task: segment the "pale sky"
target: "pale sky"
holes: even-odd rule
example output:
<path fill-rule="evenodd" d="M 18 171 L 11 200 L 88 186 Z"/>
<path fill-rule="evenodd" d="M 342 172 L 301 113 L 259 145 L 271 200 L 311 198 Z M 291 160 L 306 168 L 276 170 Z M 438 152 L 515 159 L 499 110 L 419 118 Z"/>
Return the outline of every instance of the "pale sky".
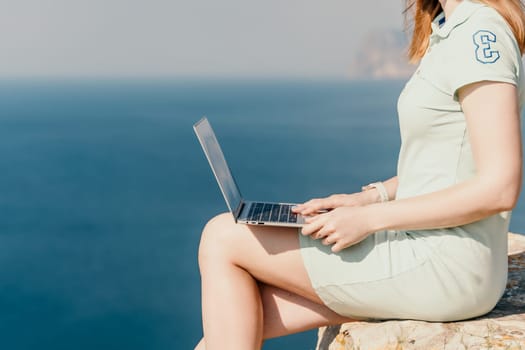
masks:
<path fill-rule="evenodd" d="M 13 76 L 122 76 L 213 77 L 290 76 L 335 77 L 344 75 L 364 33 L 377 28 L 402 28 L 402 16 L 403 0 L 379 0 L 356 1 L 346 0 L 160 0 L 0 0 L 0 77 Z"/>

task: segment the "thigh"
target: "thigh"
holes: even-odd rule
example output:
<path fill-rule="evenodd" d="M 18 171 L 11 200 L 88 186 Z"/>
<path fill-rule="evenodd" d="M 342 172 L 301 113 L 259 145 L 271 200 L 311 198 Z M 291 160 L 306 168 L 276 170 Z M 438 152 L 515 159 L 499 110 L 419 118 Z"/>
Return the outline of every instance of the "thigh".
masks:
<path fill-rule="evenodd" d="M 205 227 L 201 241 L 200 253 L 201 265 L 203 260 L 209 260 L 213 264 L 214 258 L 210 259 L 206 257 L 217 255 L 242 268 L 248 272 L 258 281 L 295 293 L 319 304 L 323 304 L 312 286 L 302 259 L 297 228 L 290 228 L 267 226 L 256 226 L 240 224 L 236 224 L 229 212 L 213 218 Z"/>

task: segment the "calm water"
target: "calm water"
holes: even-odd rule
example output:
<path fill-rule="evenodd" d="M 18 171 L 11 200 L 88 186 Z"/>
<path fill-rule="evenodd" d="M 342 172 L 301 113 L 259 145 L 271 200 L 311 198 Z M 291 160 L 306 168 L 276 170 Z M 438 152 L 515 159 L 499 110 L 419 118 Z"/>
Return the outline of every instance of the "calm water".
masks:
<path fill-rule="evenodd" d="M 395 106 L 403 82 L 349 83 L 345 82 L 295 81 L 290 82 L 150 81 L 25 82 L 0 82 L 0 217 L 0 348 L 8 349 L 191 349 L 201 336 L 200 319 L 199 280 L 196 255 L 200 231 L 207 219 L 227 208 L 191 128 L 192 124 L 203 115 L 207 115 L 215 128 L 244 196 L 256 199 L 299 201 L 332 193 L 357 191 L 362 184 L 394 175 L 399 142 Z M 317 332 L 309 332 L 268 342 L 264 349 L 314 349 Z M 525 233 L 525 215 L 521 204 L 515 212 L 512 228 Z"/>

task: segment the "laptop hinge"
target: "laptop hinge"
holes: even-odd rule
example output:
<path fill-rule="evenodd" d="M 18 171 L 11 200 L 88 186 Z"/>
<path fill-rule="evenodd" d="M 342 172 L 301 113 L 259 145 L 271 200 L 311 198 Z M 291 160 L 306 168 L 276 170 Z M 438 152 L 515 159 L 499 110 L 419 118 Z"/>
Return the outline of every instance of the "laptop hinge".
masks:
<path fill-rule="evenodd" d="M 236 223 L 237 221 L 237 220 L 242 212 L 243 209 L 245 204 L 244 205 L 244 201 L 241 201 L 240 205 L 238 206 L 236 212 L 235 210 L 234 217 Z"/>

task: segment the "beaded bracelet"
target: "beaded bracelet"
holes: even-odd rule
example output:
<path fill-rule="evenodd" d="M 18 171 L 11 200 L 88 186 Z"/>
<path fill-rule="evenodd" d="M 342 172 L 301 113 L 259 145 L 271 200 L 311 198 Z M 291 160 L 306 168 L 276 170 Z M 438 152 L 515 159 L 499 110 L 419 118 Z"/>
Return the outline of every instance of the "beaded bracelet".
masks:
<path fill-rule="evenodd" d="M 383 183 L 384 182 L 376 182 L 372 183 L 362 187 L 362 191 L 366 191 L 375 188 L 378 190 L 381 202 L 385 202 L 389 201 L 389 198 L 388 193 Z"/>

